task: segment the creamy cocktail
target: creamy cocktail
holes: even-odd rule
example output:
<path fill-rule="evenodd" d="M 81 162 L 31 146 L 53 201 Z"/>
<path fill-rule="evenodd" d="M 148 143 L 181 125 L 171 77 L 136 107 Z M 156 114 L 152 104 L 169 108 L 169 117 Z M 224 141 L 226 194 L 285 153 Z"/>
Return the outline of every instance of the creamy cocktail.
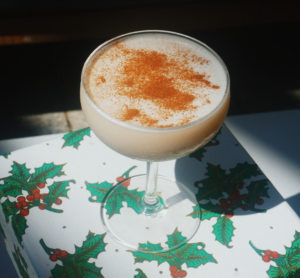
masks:
<path fill-rule="evenodd" d="M 130 177 L 130 187 L 139 189 L 134 198 L 137 205 L 134 213 L 130 206 L 122 209 L 119 215 L 110 219 L 105 210 L 105 205 L 113 203 L 114 198 L 120 198 L 127 192 L 121 183 L 108 193 L 102 204 L 101 213 L 101 220 L 108 233 L 117 241 L 132 249 L 140 249 L 139 243 L 148 241 L 154 243 L 165 242 L 166 235 L 171 234 L 178 228 L 187 239 L 173 246 L 175 248 L 189 240 L 196 232 L 200 223 L 200 209 L 198 218 L 186 217 L 198 203 L 193 193 L 177 181 L 157 175 L 158 161 L 164 161 L 183 157 L 205 145 L 219 130 L 227 114 L 230 96 L 229 87 L 229 77 L 226 67 L 218 55 L 206 45 L 192 38 L 180 34 L 164 31 L 140 31 L 120 36 L 101 45 L 91 54 L 84 65 L 81 78 L 80 96 L 83 112 L 93 131 L 102 142 L 119 153 L 134 159 L 147 161 L 147 175 L 142 175 Z M 170 250 L 167 245 L 160 252 Z"/>

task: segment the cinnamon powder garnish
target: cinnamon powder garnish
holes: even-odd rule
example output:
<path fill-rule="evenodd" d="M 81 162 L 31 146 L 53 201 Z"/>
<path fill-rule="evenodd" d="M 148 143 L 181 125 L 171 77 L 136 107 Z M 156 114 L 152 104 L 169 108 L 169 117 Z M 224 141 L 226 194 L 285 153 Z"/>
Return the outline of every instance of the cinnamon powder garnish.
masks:
<path fill-rule="evenodd" d="M 108 58 L 112 61 L 115 59 L 122 59 L 120 66 L 114 73 L 113 83 L 117 88 L 116 93 L 123 97 L 127 97 L 132 102 L 135 107 L 126 107 L 118 115 L 119 119 L 126 122 L 134 121 L 138 121 L 143 125 L 151 127 L 167 127 L 175 125 L 158 125 L 159 120 L 150 118 L 142 111 L 136 108 L 140 100 L 149 101 L 156 107 L 160 117 L 166 119 L 178 111 L 183 112 L 193 110 L 197 108 L 193 103 L 198 95 L 194 93 L 195 89 L 202 88 L 218 89 L 221 87 L 209 81 L 210 76 L 197 72 L 190 66 L 190 62 L 198 63 L 202 65 L 210 62 L 200 57 L 194 55 L 190 56 L 186 52 L 181 50 L 175 55 L 168 55 L 154 51 L 143 49 L 132 49 L 121 43 L 115 43 L 115 47 Z M 187 123 L 194 117 L 190 115 L 181 118 L 179 125 Z M 96 85 L 106 82 L 105 77 L 99 76 L 96 79 Z M 209 104 L 210 101 L 205 94 L 202 101 L 203 105 Z"/>

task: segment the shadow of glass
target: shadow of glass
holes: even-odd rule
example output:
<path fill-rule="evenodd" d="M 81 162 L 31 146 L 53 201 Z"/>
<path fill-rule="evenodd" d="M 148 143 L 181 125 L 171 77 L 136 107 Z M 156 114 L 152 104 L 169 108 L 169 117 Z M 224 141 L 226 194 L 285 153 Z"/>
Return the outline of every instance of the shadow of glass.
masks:
<path fill-rule="evenodd" d="M 236 216 L 247 215 L 257 213 L 262 213 L 278 205 L 284 201 L 282 197 L 270 182 L 264 176 L 259 175 L 260 178 L 251 181 L 233 177 L 230 173 L 225 175 L 224 171 L 222 171 L 220 165 L 214 165 L 203 162 L 207 165 L 205 172 L 203 172 L 203 166 L 200 161 L 195 162 L 193 158 L 187 156 L 177 160 L 175 166 L 175 172 L 176 180 L 183 184 L 195 194 L 201 208 L 202 214 L 207 213 L 214 214 L 215 216 L 224 214 L 230 217 L 234 214 Z M 242 164 L 249 168 L 245 168 L 240 167 L 240 171 L 255 171 L 256 164 Z M 242 182 L 236 183 L 235 180 L 242 180 Z M 234 173 L 236 177 L 238 176 L 238 173 Z"/>

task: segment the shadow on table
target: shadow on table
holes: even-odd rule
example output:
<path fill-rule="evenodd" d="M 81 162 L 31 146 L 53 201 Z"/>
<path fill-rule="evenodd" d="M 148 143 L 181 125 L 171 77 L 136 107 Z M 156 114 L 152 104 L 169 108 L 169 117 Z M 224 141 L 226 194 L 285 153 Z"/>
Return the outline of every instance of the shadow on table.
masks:
<path fill-rule="evenodd" d="M 246 171 L 250 171 L 255 172 L 256 164 L 241 164 L 234 169 L 231 173 L 222 169 L 219 165 L 206 164 L 207 166 L 205 173 L 202 172 L 203 167 L 200 167 L 198 160 L 196 164 L 194 159 L 187 156 L 176 160 L 175 169 L 176 180 L 182 183 L 192 191 L 196 193 L 196 197 L 200 205 L 202 212 L 214 214 L 224 214 L 228 216 L 232 216 L 245 215 L 263 212 L 276 206 L 284 201 L 282 197 L 270 182 L 262 175 L 257 175 L 254 181 L 248 182 L 243 180 Z"/>

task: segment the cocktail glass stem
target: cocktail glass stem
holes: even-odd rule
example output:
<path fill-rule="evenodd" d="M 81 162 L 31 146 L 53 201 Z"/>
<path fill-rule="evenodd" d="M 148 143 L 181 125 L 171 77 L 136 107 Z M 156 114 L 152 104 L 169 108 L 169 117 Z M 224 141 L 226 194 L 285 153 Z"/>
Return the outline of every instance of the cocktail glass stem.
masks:
<path fill-rule="evenodd" d="M 146 185 L 145 196 L 144 194 L 143 200 L 145 204 L 145 206 L 152 206 L 157 204 L 158 203 L 157 188 L 157 184 L 158 166 L 158 162 L 147 162 L 147 170 Z"/>

